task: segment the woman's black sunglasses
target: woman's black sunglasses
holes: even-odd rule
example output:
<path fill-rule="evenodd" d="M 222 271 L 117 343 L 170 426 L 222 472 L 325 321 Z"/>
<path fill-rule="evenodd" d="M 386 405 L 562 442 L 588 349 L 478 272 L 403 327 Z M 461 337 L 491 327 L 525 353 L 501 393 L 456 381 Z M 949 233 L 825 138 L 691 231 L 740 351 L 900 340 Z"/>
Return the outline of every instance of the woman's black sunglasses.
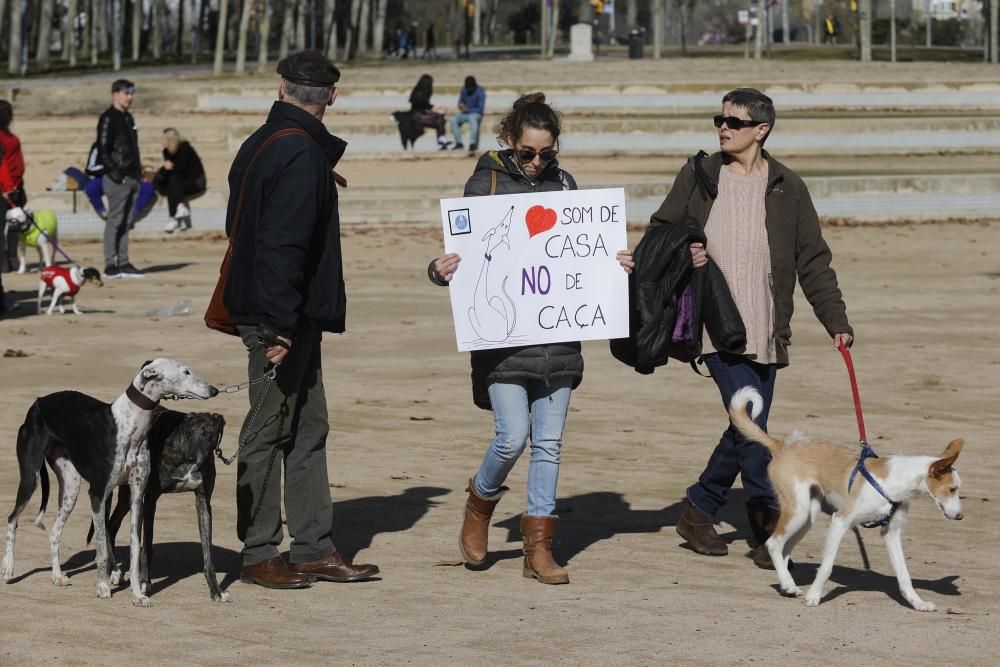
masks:
<path fill-rule="evenodd" d="M 713 120 L 716 128 L 721 128 L 724 122 L 729 129 L 740 129 L 750 127 L 754 127 L 767 121 L 747 120 L 733 116 L 715 115 Z"/>
<path fill-rule="evenodd" d="M 530 147 L 516 148 L 516 153 L 519 159 L 524 163 L 528 163 L 533 161 L 537 155 L 543 162 L 548 162 L 554 159 L 558 153 L 558 149 L 553 148 L 545 149 L 538 151 Z"/>

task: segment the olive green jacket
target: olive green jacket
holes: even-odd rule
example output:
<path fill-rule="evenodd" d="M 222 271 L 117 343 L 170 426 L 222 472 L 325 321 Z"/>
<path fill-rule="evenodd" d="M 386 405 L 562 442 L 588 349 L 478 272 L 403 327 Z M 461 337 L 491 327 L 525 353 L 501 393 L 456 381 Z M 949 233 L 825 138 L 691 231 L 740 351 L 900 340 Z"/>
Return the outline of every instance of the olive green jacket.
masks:
<path fill-rule="evenodd" d="M 762 155 L 768 162 L 768 181 L 765 199 L 765 223 L 771 262 L 769 281 L 774 302 L 774 331 L 778 364 L 788 365 L 787 347 L 791 339 L 790 323 L 793 312 L 796 277 L 808 302 L 831 337 L 838 333 L 853 334 L 835 272 L 831 266 L 832 252 L 822 236 L 818 217 L 805 184 L 795 173 L 763 151 Z M 680 171 L 660 208 L 651 218 L 651 225 L 675 223 L 690 215 L 704 228 L 717 195 L 717 186 L 723 162 L 721 152 L 710 155 L 699 151 Z"/>

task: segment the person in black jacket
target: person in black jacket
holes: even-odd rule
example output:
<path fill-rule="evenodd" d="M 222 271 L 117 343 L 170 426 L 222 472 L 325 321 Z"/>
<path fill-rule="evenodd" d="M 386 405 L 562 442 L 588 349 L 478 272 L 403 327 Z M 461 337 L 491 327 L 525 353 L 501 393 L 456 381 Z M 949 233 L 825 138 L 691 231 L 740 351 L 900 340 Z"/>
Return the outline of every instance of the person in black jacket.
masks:
<path fill-rule="evenodd" d="M 230 197 L 226 222 L 227 234 L 234 235 L 232 259 L 223 299 L 249 354 L 249 378 L 263 377 L 273 363 L 278 365 L 274 382 L 250 387 L 250 411 L 242 429 L 245 439 L 237 472 L 238 538 L 243 542 L 241 580 L 272 588 L 301 588 L 318 579 L 341 582 L 369 579 L 380 571 L 375 565 L 353 565 L 337 553 L 332 538 L 332 510 L 327 469 L 326 442 L 329 427 L 321 358 L 321 333 L 345 331 L 346 298 L 342 264 L 337 185 L 347 183 L 332 170 L 345 152 L 346 142 L 328 132 L 322 121 L 326 108 L 335 101 L 340 71 L 318 51 L 302 51 L 279 62 L 277 71 L 283 78 L 267 121 L 240 147 L 229 174 Z M 279 546 L 283 540 L 280 466 L 284 465 L 286 523 L 291 535 L 290 566 L 280 557 Z M 298 134 L 272 138 L 281 130 L 298 130 Z"/>
<path fill-rule="evenodd" d="M 200 157 L 188 141 L 183 140 L 178 130 L 174 128 L 166 128 L 162 134 L 163 156 L 164 162 L 157 174 L 155 181 L 158 193 L 167 196 L 169 220 L 164 230 L 168 233 L 181 229 L 186 230 L 191 228 L 190 199 L 204 193 L 206 188 L 205 172 Z"/>
<path fill-rule="evenodd" d="M 136 124 L 128 110 L 132 104 L 135 92 L 135 85 L 127 79 L 118 79 L 112 83 L 112 104 L 100 117 L 97 128 L 97 144 L 99 159 L 104 169 L 102 179 L 103 192 L 108 197 L 108 212 L 104 232 L 105 278 L 110 279 L 122 277 L 144 277 L 144 273 L 131 264 L 128 253 L 129 218 L 138 192 L 141 175 L 141 166 Z"/>
<path fill-rule="evenodd" d="M 470 479 L 460 542 L 461 553 L 469 565 L 478 566 L 486 560 L 489 522 L 497 503 L 507 489 L 502 484 L 531 438 L 531 455 L 528 476 L 527 512 L 521 516 L 521 530 L 524 542 L 524 574 L 547 584 L 569 583 L 568 573 L 553 560 L 550 548 L 555 529 L 556 490 L 563 430 L 571 393 L 582 381 L 583 365 L 579 341 L 475 351 L 471 353 L 473 397 L 477 407 L 494 410 L 495 436 L 477 473 Z M 573 177 L 561 168 L 556 158 L 561 125 L 558 115 L 545 101 L 544 93 L 533 93 L 520 98 L 496 127 L 498 142 L 509 149 L 484 153 L 465 187 L 465 196 L 525 193 L 578 189 Z M 462 259 L 457 253 L 449 253 L 430 262 L 427 275 L 433 283 L 447 287 Z"/>
<path fill-rule="evenodd" d="M 431 98 L 433 94 L 433 78 L 428 74 L 424 74 L 420 78 L 411 93 L 409 100 L 411 107 L 411 113 L 418 124 L 435 129 L 440 150 L 444 150 L 451 142 L 445 137 L 445 114 L 431 103 Z"/>

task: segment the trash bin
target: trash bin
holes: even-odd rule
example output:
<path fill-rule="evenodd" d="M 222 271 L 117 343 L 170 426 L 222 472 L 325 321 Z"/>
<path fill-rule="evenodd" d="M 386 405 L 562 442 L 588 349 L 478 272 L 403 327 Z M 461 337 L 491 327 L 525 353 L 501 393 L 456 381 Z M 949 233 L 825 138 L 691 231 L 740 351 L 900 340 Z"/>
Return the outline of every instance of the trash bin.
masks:
<path fill-rule="evenodd" d="M 638 31 L 633 31 L 629 33 L 628 40 L 628 55 L 629 59 L 643 59 L 644 43 L 644 36 L 642 32 Z"/>

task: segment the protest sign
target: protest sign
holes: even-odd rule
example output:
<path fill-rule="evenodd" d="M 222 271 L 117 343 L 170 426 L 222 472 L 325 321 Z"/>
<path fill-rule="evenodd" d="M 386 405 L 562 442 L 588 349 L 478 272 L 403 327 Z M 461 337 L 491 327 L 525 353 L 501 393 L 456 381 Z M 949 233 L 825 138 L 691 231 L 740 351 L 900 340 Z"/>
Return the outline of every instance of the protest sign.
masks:
<path fill-rule="evenodd" d="M 441 210 L 446 252 L 456 252 L 463 258 L 449 286 L 458 348 L 463 351 L 571 341 L 628 337 L 628 278 L 615 258 L 616 251 L 627 248 L 624 190 L 617 188 L 442 199 Z"/>

